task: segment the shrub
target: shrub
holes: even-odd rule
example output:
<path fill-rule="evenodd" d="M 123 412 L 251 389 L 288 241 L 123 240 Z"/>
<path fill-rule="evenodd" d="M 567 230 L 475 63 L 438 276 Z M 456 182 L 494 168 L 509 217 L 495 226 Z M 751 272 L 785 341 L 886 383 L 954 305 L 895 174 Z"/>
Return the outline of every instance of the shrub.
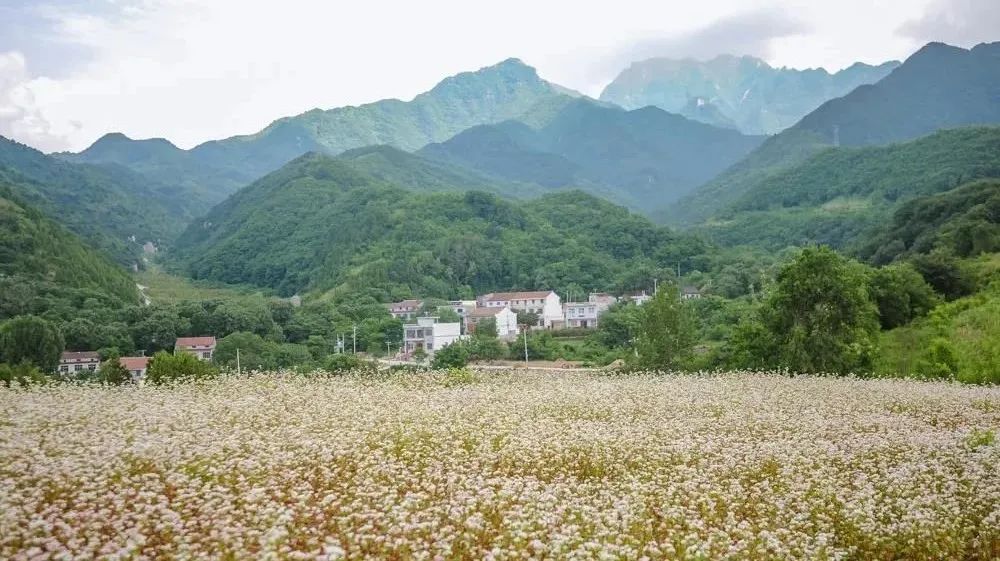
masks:
<path fill-rule="evenodd" d="M 218 370 L 209 363 L 202 361 L 188 353 L 170 354 L 164 351 L 160 351 L 153 356 L 149 363 L 146 379 L 152 384 L 159 385 L 166 384 L 177 381 L 198 380 L 212 378 L 218 374 Z"/>

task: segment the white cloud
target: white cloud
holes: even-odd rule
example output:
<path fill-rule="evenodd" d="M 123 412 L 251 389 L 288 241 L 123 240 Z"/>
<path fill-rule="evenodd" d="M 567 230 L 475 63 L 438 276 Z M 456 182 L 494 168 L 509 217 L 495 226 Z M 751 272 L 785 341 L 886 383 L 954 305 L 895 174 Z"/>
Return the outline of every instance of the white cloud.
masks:
<path fill-rule="evenodd" d="M 932 41 L 939 41 L 967 48 L 979 43 L 1000 40 L 1000 3 L 996 0 L 935 0 L 922 15 L 907 22 L 898 30 L 901 34 L 923 42 Z"/>
<path fill-rule="evenodd" d="M 24 56 L 18 52 L 0 53 L 0 135 L 15 139 L 46 151 L 64 150 L 71 146 L 69 137 L 78 124 L 68 120 L 62 129 L 48 120 L 37 102 L 34 90 L 44 84 L 45 80 L 32 80 L 29 76 Z"/>
<path fill-rule="evenodd" d="M 0 68 L 0 112 L 15 114 L 1 121 L 13 137 L 46 149 L 83 148 L 105 132 L 120 131 L 137 138 L 163 136 L 186 148 L 209 139 L 255 132 L 276 118 L 309 110 L 364 103 L 387 97 L 410 98 L 450 74 L 488 65 L 513 56 L 537 67 L 544 78 L 595 95 L 631 59 L 661 54 L 699 56 L 721 49 L 744 49 L 733 54 L 758 54 L 777 64 L 839 68 L 859 59 L 872 62 L 904 56 L 915 47 L 915 39 L 893 35 L 892 31 L 922 12 L 927 0 L 815 2 L 811 0 L 767 0 L 741 22 L 746 3 L 741 0 L 674 1 L 620 0 L 611 6 L 604 2 L 515 0 L 494 4 L 455 0 L 336 2 L 285 0 L 279 3 L 238 0 L 111 0 L 80 2 L 45 0 L 29 7 L 48 25 L 43 33 L 30 34 L 86 55 L 49 78 L 28 75 L 33 59 Z"/>

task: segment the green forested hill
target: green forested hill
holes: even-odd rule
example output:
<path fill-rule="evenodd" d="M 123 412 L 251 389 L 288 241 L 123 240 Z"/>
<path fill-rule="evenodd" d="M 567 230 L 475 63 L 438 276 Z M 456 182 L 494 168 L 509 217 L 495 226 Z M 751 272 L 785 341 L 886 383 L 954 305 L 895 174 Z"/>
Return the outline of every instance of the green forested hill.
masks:
<path fill-rule="evenodd" d="M 96 301 L 102 306 L 119 307 L 127 303 L 135 304 L 139 301 L 135 285 L 127 273 L 98 252 L 87 247 L 76 237 L 25 203 L 4 180 L 0 177 L 0 319 L 28 313 L 59 315 L 61 309 L 80 307 L 88 299 Z"/>
<path fill-rule="evenodd" d="M 181 149 L 164 139 L 133 140 L 120 133 L 108 133 L 80 153 L 60 153 L 52 156 L 71 162 L 101 165 L 107 167 L 116 165 L 124 167 L 160 184 L 170 186 L 178 193 L 191 202 L 191 209 L 196 213 L 203 212 L 258 176 L 243 168 L 217 165 L 209 160 L 199 159 L 189 152 Z"/>
<path fill-rule="evenodd" d="M 941 250 L 960 257 L 968 257 L 991 252 L 1000 252 L 1000 179 L 987 179 L 972 182 L 943 193 L 916 198 L 901 205 L 894 213 L 890 222 L 879 229 L 876 235 L 865 242 L 859 252 L 861 256 L 877 264 L 883 264 L 908 255 L 929 253 L 935 250 Z"/>
<path fill-rule="evenodd" d="M 121 166 L 98 166 L 69 163 L 43 154 L 29 147 L 0 137 L 0 178 L 19 196 L 54 220 L 122 263 L 132 263 L 145 240 L 160 243 L 171 239 L 180 232 L 186 222 L 195 212 L 193 201 L 176 189 L 148 179 Z"/>
<path fill-rule="evenodd" d="M 564 104 L 542 126 L 535 128 L 514 121 L 469 129 L 442 143 L 429 145 L 420 151 L 422 155 L 472 168 L 484 173 L 517 181 L 534 183 L 553 188 L 578 187 L 638 210 L 644 211 L 677 199 L 717 174 L 753 150 L 764 138 L 704 124 L 651 107 L 629 111 L 579 98 Z"/>
<path fill-rule="evenodd" d="M 530 183 L 523 183 L 487 176 L 466 168 L 430 159 L 386 145 L 351 149 L 335 157 L 349 163 L 352 168 L 367 173 L 379 181 L 392 184 L 410 190 L 432 192 L 461 192 L 471 190 L 486 191 L 510 197 L 521 198 L 539 195 L 549 191 L 545 187 Z"/>
<path fill-rule="evenodd" d="M 704 246 L 689 237 L 678 237 L 621 208 L 578 191 L 555 194 L 521 202 L 507 201 L 477 190 L 464 193 L 420 193 L 389 185 L 351 166 L 349 161 L 312 154 L 302 157 L 239 192 L 190 227 L 179 240 L 174 262 L 195 278 L 272 287 L 285 294 L 310 289 L 347 288 L 366 291 L 381 299 L 416 294 L 455 297 L 488 290 L 526 288 L 630 288 L 637 276 L 650 277 L 665 269 L 670 270 L 679 258 L 703 254 Z"/>
<path fill-rule="evenodd" d="M 858 236 L 887 221 L 894 209 L 907 200 L 950 190 L 969 181 L 984 178 L 1000 178 L 1000 127 L 970 127 L 942 131 L 914 141 L 882 147 L 847 148 L 828 148 L 799 164 L 750 182 L 742 195 L 716 214 L 716 218 L 696 228 L 716 242 L 728 245 L 748 244 L 771 248 L 818 243 L 842 247 L 862 242 Z"/>
<path fill-rule="evenodd" d="M 665 207 L 653 215 L 659 220 L 675 224 L 697 224 L 723 211 L 770 177 L 802 162 L 826 147 L 836 144 L 840 146 L 868 146 L 909 141 L 942 129 L 973 125 L 1000 124 L 1000 43 L 983 44 L 968 50 L 932 42 L 921 49 L 876 84 L 859 87 L 845 96 L 828 101 L 790 128 L 770 139 L 742 161 L 675 204 Z"/>

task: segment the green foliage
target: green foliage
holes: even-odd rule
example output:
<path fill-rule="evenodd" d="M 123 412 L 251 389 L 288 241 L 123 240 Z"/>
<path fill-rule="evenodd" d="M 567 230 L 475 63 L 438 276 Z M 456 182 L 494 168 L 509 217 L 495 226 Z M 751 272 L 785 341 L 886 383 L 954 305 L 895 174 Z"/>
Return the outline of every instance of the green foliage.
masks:
<path fill-rule="evenodd" d="M 705 244 L 676 235 L 620 208 L 580 192 L 559 193 L 525 203 L 509 202 L 483 192 L 420 194 L 389 187 L 333 159 L 314 155 L 303 157 L 241 191 L 190 228 L 178 242 L 177 257 L 194 278 L 271 287 L 285 295 L 309 289 L 368 295 L 381 302 L 416 294 L 452 297 L 498 290 L 549 288 L 559 291 L 572 285 L 585 289 L 606 289 L 640 268 L 650 271 L 671 269 L 678 260 L 705 253 Z"/>
<path fill-rule="evenodd" d="M 97 372 L 97 380 L 105 384 L 112 385 L 122 385 L 132 381 L 131 374 L 121 363 L 117 354 L 113 353 L 105 357 Z"/>
<path fill-rule="evenodd" d="M 896 145 L 858 148 L 828 148 L 795 165 L 775 169 L 746 180 L 740 195 L 723 207 L 716 207 L 713 219 L 696 229 L 718 243 L 729 245 L 747 244 L 772 249 L 812 243 L 822 243 L 841 248 L 858 246 L 861 255 L 867 258 L 879 251 L 878 264 L 885 263 L 908 248 L 950 243 L 989 252 L 994 237 L 991 232 L 977 247 L 970 239 L 971 234 L 990 231 L 985 208 L 978 208 L 995 190 L 984 184 L 959 187 L 979 178 L 1000 177 L 1000 127 L 974 127 L 940 131 L 923 138 Z M 892 224 L 875 242 L 868 242 L 870 231 L 884 228 L 883 224 Z M 961 241 L 940 241 L 935 236 L 941 231 L 963 233 L 950 235 Z M 904 247 L 891 251 L 879 247 L 900 239 Z"/>
<path fill-rule="evenodd" d="M 689 307 L 680 299 L 676 285 L 662 284 L 655 296 L 642 307 L 641 321 L 636 346 L 637 355 L 634 362 L 638 368 L 650 370 L 676 370 L 690 355 L 696 336 L 696 326 Z"/>
<path fill-rule="evenodd" d="M 39 368 L 29 362 L 25 362 L 12 366 L 6 363 L 0 362 L 0 380 L 6 388 L 17 385 L 25 386 L 23 385 L 41 384 L 46 383 L 49 379 Z"/>
<path fill-rule="evenodd" d="M 161 385 L 175 382 L 208 379 L 217 375 L 218 371 L 211 363 L 199 360 L 191 354 L 182 352 L 173 355 L 162 351 L 155 354 L 150 360 L 147 371 L 146 379 L 150 384 Z"/>
<path fill-rule="evenodd" d="M 0 137 L 0 184 L 10 185 L 26 203 L 36 208 L 121 264 L 135 263 L 145 241 L 155 241 L 158 245 L 178 234 L 186 222 L 199 208 L 192 203 L 183 189 L 178 186 L 160 184 L 120 166 L 106 167 L 65 162 L 4 138 Z M 133 235 L 137 242 L 129 241 Z"/>
<path fill-rule="evenodd" d="M 952 379 L 968 383 L 1000 384 L 1000 284 L 995 283 L 970 296 L 960 298 L 937 307 L 926 317 L 883 334 L 881 345 L 882 349 L 876 369 L 881 376 L 892 376 Z"/>
<path fill-rule="evenodd" d="M 605 347 L 612 348 L 631 348 L 634 344 L 635 340 L 642 328 L 643 318 L 643 311 L 641 307 L 629 302 L 621 302 L 611 306 L 601 317 L 596 334 L 596 340 Z"/>
<path fill-rule="evenodd" d="M 29 363 L 46 372 L 55 372 L 60 356 L 65 347 L 63 336 L 55 325 L 50 322 L 35 316 L 22 316 L 8 320 L 0 325 L 0 362 L 11 364 Z"/>
<path fill-rule="evenodd" d="M 970 182 L 940 194 L 916 198 L 900 206 L 894 213 L 890 223 L 862 247 L 859 254 L 876 264 L 888 263 L 893 260 L 916 254 L 927 254 L 938 250 L 962 257 L 974 256 L 984 253 L 1000 251 L 1000 180 L 991 179 Z"/>
<path fill-rule="evenodd" d="M 540 324 L 540 318 L 539 314 L 523 310 L 520 310 L 516 312 L 518 326 L 519 325 L 536 326 Z"/>
<path fill-rule="evenodd" d="M 958 259 L 944 252 L 935 252 L 930 254 L 914 256 L 910 262 L 914 268 L 933 289 L 950 300 L 971 294 L 975 289 L 975 280 Z"/>
<path fill-rule="evenodd" d="M 498 336 L 498 332 L 495 318 L 488 318 L 479 321 L 475 327 L 475 333 L 478 337 L 486 339 L 496 339 Z"/>
<path fill-rule="evenodd" d="M 923 316 L 940 303 L 940 300 L 920 274 L 910 264 L 898 264 L 875 270 L 870 277 L 870 292 L 879 312 L 880 323 L 883 329 L 890 329 L 904 325 L 919 317 Z"/>
<path fill-rule="evenodd" d="M 75 236 L 64 230 L 32 207 L 26 205 L 0 180 L 0 319 L 29 314 L 68 317 L 90 299 L 105 307 L 118 308 L 137 302 L 138 297 L 134 284 L 126 273 L 97 252 L 88 248 Z"/>
<path fill-rule="evenodd" d="M 796 259 L 784 266 L 778 275 L 776 285 L 752 319 L 740 325 L 732 340 L 732 359 L 735 366 L 750 367 L 785 368 L 798 372 L 861 373 L 870 371 L 877 347 L 878 321 L 877 310 L 869 297 L 865 273 L 859 264 L 851 262 L 825 247 L 805 248 Z"/>
<path fill-rule="evenodd" d="M 470 353 L 469 347 L 463 342 L 459 341 L 446 346 L 436 351 L 430 366 L 435 369 L 456 369 L 464 367 L 469 361 Z"/>

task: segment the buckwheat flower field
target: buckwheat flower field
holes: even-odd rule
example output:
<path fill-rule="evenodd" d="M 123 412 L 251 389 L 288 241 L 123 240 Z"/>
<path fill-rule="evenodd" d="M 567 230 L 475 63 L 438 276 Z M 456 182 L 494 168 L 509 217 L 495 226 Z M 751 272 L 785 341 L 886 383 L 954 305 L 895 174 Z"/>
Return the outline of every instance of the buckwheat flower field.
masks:
<path fill-rule="evenodd" d="M 894 380 L 870 381 L 741 373 L 707 376 L 603 376 L 595 373 L 508 372 L 475 375 L 413 374 L 376 379 L 265 374 L 163 388 L 48 387 L 0 390 L 0 559 L 528 559 L 997 559 L 1000 553 L 1000 389 Z"/>

